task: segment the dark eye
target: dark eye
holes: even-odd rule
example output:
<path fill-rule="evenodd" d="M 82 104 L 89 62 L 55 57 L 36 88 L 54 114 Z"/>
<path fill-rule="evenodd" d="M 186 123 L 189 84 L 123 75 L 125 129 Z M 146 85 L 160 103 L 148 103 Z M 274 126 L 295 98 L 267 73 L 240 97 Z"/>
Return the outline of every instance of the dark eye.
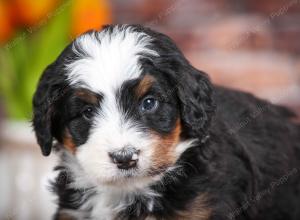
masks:
<path fill-rule="evenodd" d="M 152 112 L 157 109 L 159 103 L 158 100 L 152 97 L 148 97 L 144 98 L 141 104 L 141 110 L 144 112 Z"/>
<path fill-rule="evenodd" d="M 85 107 L 83 111 L 82 112 L 82 116 L 87 119 L 92 119 L 90 118 L 94 115 L 93 114 L 94 109 L 93 108 L 89 106 L 90 107 Z"/>

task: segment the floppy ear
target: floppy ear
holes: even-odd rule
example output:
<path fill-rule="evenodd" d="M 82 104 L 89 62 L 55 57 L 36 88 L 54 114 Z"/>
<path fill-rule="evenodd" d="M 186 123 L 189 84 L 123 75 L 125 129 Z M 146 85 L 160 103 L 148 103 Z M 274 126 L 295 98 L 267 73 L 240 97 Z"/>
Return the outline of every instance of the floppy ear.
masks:
<path fill-rule="evenodd" d="M 187 135 L 195 138 L 203 137 L 207 134 L 207 130 L 215 110 L 215 107 L 213 101 L 213 87 L 205 73 L 196 69 L 192 66 L 189 63 L 173 41 L 172 39 L 165 35 L 148 29 L 143 29 L 146 33 L 153 37 L 153 41 L 152 44 L 156 46 L 159 56 L 153 57 L 149 60 L 145 59 L 140 59 L 143 63 L 144 69 L 148 64 L 152 67 L 156 67 L 158 71 L 166 73 L 169 77 L 170 82 L 175 84 L 176 86 L 177 97 L 179 98 L 182 125 L 188 128 L 189 133 Z"/>
<path fill-rule="evenodd" d="M 54 62 L 53 64 L 49 65 L 43 73 L 41 77 L 36 91 L 33 98 L 33 119 L 32 121 L 38 144 L 40 145 L 42 152 L 43 156 L 48 156 L 51 152 L 53 142 L 52 125 L 52 120 L 55 113 L 55 103 L 59 97 L 62 93 L 62 87 L 63 89 L 61 77 L 58 76 L 56 72 L 56 66 Z"/>
<path fill-rule="evenodd" d="M 203 137 L 206 133 L 215 110 L 213 99 L 213 87 L 205 73 L 198 70 L 191 66 L 189 66 L 181 76 L 178 82 L 177 91 L 181 106 L 181 118 L 184 126 L 188 127 L 191 132 L 188 134 L 193 137 L 197 137 L 201 136 Z"/>

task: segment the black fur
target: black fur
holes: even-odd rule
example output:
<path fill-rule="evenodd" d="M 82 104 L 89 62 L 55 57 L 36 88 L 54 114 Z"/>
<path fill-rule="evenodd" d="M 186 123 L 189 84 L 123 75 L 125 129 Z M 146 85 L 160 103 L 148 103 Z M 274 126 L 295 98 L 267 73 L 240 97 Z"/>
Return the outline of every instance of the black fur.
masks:
<path fill-rule="evenodd" d="M 183 127 L 181 139 L 198 138 L 197 145 L 183 153 L 177 163 L 182 168 L 171 171 L 159 181 L 150 187 L 163 196 L 155 198 L 154 206 L 151 212 L 147 209 L 147 199 L 142 196 L 137 196 L 134 203 L 118 215 L 120 219 L 144 219 L 150 216 L 160 219 L 174 219 L 180 211 L 184 212 L 192 206 L 195 198 L 200 195 L 207 195 L 206 209 L 212 210 L 209 219 L 214 220 L 228 219 L 251 220 L 300 220 L 300 125 L 292 122 L 295 115 L 287 109 L 257 98 L 250 94 L 221 87 L 211 84 L 206 74 L 192 67 L 170 39 L 164 35 L 140 26 L 134 26 L 136 31 L 142 31 L 149 35 L 153 38 L 153 49 L 159 53 L 159 57 L 144 58 L 140 61 L 145 73 L 151 73 L 158 81 L 156 91 L 161 91 L 160 98 L 165 101 L 164 110 L 159 114 L 143 119 L 148 127 L 153 128 L 162 133 L 167 133 L 174 125 L 176 116 L 180 115 Z M 61 68 L 67 57 L 77 59 L 68 47 L 53 65 L 49 66 L 43 75 L 34 98 L 34 118 L 33 122 L 38 141 L 45 156 L 50 154 L 53 136 L 59 141 L 59 134 L 54 132 L 63 129 L 53 126 L 68 116 L 57 113 L 54 104 L 67 102 L 65 97 L 71 92 Z M 72 181 L 72 174 L 62 168 L 61 174 L 54 185 L 55 191 L 58 195 L 60 209 L 66 208 L 76 210 L 93 196 L 93 188 L 88 191 L 70 189 L 68 184 Z M 128 117 L 137 117 L 136 120 L 141 120 L 136 112 L 137 100 L 130 96 L 137 82 L 131 80 L 121 90 L 119 96 L 121 107 L 128 112 Z M 79 125 L 87 129 L 90 125 L 83 125 L 78 121 Z M 79 140 L 88 138 L 87 132 L 85 138 L 79 136 Z M 106 30 L 111 30 L 112 26 L 106 26 Z M 52 99 L 62 95 L 63 99 Z M 69 177 L 62 181 L 62 176 Z M 60 219 L 58 213 L 55 219 Z M 170 115 L 163 115 L 168 111 Z"/>
<path fill-rule="evenodd" d="M 171 84 L 166 83 L 166 79 L 160 79 L 156 77 L 156 80 L 153 84 L 151 88 L 144 96 L 149 96 L 158 97 L 160 103 L 158 109 L 158 111 L 152 114 L 139 114 L 140 108 L 139 108 L 143 97 L 139 99 L 133 95 L 137 85 L 144 76 L 142 73 L 142 76 L 135 80 L 131 80 L 125 83 L 120 90 L 117 96 L 120 104 L 120 108 L 125 112 L 127 117 L 133 119 L 137 122 L 141 122 L 140 125 L 142 126 L 141 129 L 151 129 L 156 131 L 163 135 L 169 133 L 173 128 L 175 126 L 176 120 L 179 114 L 178 107 L 177 109 L 178 104 L 177 100 L 174 96 L 170 95 L 165 95 L 172 90 Z M 157 75 L 157 72 L 150 68 L 150 72 L 155 72 Z"/>
<path fill-rule="evenodd" d="M 48 156 L 51 152 L 53 139 L 53 118 L 56 114 L 56 108 L 54 108 L 55 104 L 62 98 L 69 88 L 66 79 L 66 73 L 64 69 L 64 66 L 68 59 L 75 59 L 75 54 L 71 52 L 72 50 L 70 44 L 57 59 L 55 62 L 48 66 L 41 77 L 36 91 L 33 98 L 33 125 L 36 135 L 38 143 L 41 147 L 42 152 L 44 156 Z"/>

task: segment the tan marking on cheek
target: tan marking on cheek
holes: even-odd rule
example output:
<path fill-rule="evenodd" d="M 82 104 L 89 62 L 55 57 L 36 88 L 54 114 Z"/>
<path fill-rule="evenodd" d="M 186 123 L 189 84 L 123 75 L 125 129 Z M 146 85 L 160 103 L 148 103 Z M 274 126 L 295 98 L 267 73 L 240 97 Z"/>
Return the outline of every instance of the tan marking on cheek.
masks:
<path fill-rule="evenodd" d="M 157 140 L 157 141 L 154 147 L 154 152 L 152 157 L 153 165 L 156 169 L 159 169 L 164 168 L 171 165 L 175 163 L 177 159 L 175 155 L 175 151 L 176 147 L 180 140 L 180 135 L 182 130 L 181 126 L 181 122 L 180 119 L 177 119 L 176 124 L 172 132 L 167 135 L 163 137 L 162 137 L 157 134 L 154 135 Z"/>
<path fill-rule="evenodd" d="M 145 95 L 150 88 L 153 84 L 155 80 L 152 76 L 148 75 L 145 75 L 141 81 L 139 83 L 135 90 L 136 94 L 137 97 L 139 98 Z"/>
<path fill-rule="evenodd" d="M 69 131 L 67 129 L 63 138 L 63 144 L 65 148 L 73 154 L 75 154 L 76 150 L 76 146 Z"/>
<path fill-rule="evenodd" d="M 212 210 L 207 204 L 208 200 L 208 198 L 206 194 L 203 194 L 198 196 L 186 207 L 188 208 L 184 211 L 179 212 L 176 214 L 178 215 L 171 219 L 178 220 L 209 220 L 211 216 Z"/>

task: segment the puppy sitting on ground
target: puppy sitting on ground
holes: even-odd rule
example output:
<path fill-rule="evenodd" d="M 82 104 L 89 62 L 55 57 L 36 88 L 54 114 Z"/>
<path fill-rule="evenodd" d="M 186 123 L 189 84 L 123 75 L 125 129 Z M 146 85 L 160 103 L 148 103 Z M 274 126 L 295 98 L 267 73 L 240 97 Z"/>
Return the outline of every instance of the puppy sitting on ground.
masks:
<path fill-rule="evenodd" d="M 59 174 L 52 188 L 58 196 L 58 209 L 54 219 L 87 219 L 114 220 L 118 219 L 215 220 L 231 219 L 264 220 L 300 220 L 300 125 L 292 122 L 295 115 L 284 107 L 276 106 L 256 98 L 249 94 L 212 85 L 206 74 L 192 67 L 170 38 L 164 35 L 138 25 L 113 25 L 104 27 L 101 31 L 87 32 L 71 43 L 52 64 L 47 67 L 42 76 L 33 100 L 34 115 L 33 124 L 37 139 L 44 155 L 48 156 L 53 148 L 62 159 L 57 169 Z"/>

